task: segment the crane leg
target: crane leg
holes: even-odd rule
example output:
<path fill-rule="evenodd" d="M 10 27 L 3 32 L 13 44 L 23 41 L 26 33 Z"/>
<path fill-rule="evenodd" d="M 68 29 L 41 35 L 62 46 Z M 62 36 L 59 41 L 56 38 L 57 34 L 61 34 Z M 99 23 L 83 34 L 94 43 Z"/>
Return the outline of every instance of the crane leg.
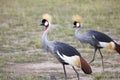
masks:
<path fill-rule="evenodd" d="M 65 76 L 65 80 L 67 80 L 67 76 L 65 66 L 63 63 L 64 74 Z"/>
<path fill-rule="evenodd" d="M 72 66 L 73 70 L 76 72 L 78 79 L 79 80 L 79 74 L 76 69 Z"/>
<path fill-rule="evenodd" d="M 94 51 L 93 59 L 88 63 L 92 63 L 95 59 L 95 55 L 96 55 L 97 48 L 95 48 Z"/>
<path fill-rule="evenodd" d="M 102 62 L 103 71 L 104 71 L 104 67 L 103 56 L 100 50 L 101 49 L 98 49 L 101 56 Z"/>

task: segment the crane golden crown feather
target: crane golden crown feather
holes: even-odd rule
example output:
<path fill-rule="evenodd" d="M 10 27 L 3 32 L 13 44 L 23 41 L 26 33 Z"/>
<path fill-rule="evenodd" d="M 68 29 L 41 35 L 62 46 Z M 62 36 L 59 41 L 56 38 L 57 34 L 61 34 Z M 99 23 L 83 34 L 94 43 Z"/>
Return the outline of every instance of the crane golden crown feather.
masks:
<path fill-rule="evenodd" d="M 48 20 L 46 21 L 51 22 L 51 15 L 50 15 L 46 13 L 47 14 L 43 14 L 42 17 L 42 18 Z"/>
<path fill-rule="evenodd" d="M 81 23 L 82 21 L 82 17 L 78 15 L 73 15 L 72 17 L 73 21 L 75 21 Z"/>

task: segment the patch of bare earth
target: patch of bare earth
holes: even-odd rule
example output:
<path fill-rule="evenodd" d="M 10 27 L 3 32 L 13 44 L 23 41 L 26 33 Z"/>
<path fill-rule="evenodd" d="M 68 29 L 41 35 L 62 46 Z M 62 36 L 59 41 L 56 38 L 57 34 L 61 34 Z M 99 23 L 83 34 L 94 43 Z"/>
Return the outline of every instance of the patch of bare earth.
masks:
<path fill-rule="evenodd" d="M 37 73 L 45 77 L 48 77 L 49 80 L 51 76 L 55 76 L 57 79 L 58 80 L 63 80 L 64 77 L 62 65 L 59 63 L 54 63 L 51 61 L 44 61 L 46 62 L 38 63 L 8 63 L 8 65 L 2 69 L 7 72 L 12 72 L 17 75 L 28 75 L 32 74 Z M 67 76 L 68 74 L 69 80 L 77 80 L 77 78 L 76 74 L 72 68 L 71 66 L 66 66 Z M 83 80 L 94 80 L 94 79 L 93 75 L 89 75 L 84 74 L 81 70 L 77 68 L 78 71 L 80 75 L 80 79 Z M 120 72 L 120 66 L 118 65 L 118 66 L 114 68 L 115 67 L 105 67 L 105 71 L 114 72 Z M 93 71 L 93 74 L 96 73 L 102 73 L 102 67 L 91 66 Z M 112 60 L 113 59 L 108 59 L 110 60 L 106 60 L 104 64 L 106 65 L 106 63 L 114 65 L 114 64 L 120 64 L 118 63 L 117 62 Z M 118 57 L 116 57 L 117 59 L 115 60 L 118 60 Z M 102 64 L 99 62 L 101 61 L 97 62 L 98 63 Z M 61 76 L 62 73 L 62 78 Z"/>
<path fill-rule="evenodd" d="M 47 77 L 55 76 L 58 80 L 64 80 L 63 79 L 64 77 L 62 65 L 59 63 L 60 64 L 56 63 L 55 63 L 48 61 L 41 63 L 9 63 L 8 66 L 7 66 L 4 68 L 3 69 L 4 71 L 9 72 L 15 73 L 16 77 L 18 75 L 29 75 L 35 73 L 39 73 L 40 75 L 46 73 L 45 76 L 47 75 Z M 72 68 L 71 66 L 66 66 L 67 76 L 68 74 L 69 80 L 77 80 L 77 78 L 76 74 Z M 86 75 L 79 69 L 77 69 L 80 74 L 80 79 L 83 80 L 92 80 L 91 76 L 90 75 Z M 60 76 L 59 74 L 60 72 Z M 62 79 L 61 78 L 62 75 Z"/>

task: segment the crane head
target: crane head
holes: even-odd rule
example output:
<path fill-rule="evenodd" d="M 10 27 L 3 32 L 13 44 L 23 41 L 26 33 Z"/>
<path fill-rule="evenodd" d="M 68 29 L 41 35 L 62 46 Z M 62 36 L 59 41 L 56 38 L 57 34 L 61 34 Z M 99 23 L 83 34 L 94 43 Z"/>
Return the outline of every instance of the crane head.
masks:
<path fill-rule="evenodd" d="M 75 15 L 72 17 L 73 21 L 74 28 L 78 28 L 82 27 L 82 20 L 81 16 L 77 15 Z"/>
<path fill-rule="evenodd" d="M 45 30 L 48 28 L 51 21 L 51 16 L 48 14 L 43 14 L 42 19 L 43 17 L 41 24 L 41 25 L 45 27 Z"/>

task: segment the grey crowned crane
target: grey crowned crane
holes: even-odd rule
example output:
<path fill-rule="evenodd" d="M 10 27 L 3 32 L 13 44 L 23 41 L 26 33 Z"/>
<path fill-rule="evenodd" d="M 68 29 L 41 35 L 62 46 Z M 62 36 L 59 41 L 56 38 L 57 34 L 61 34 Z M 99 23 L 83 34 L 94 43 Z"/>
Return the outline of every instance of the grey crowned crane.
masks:
<path fill-rule="evenodd" d="M 87 43 L 94 47 L 94 53 L 93 58 L 90 62 L 90 63 L 94 61 L 96 52 L 98 50 L 101 56 L 102 62 L 102 66 L 104 71 L 104 69 L 103 56 L 100 49 L 105 48 L 109 49 L 110 51 L 114 51 L 119 53 L 120 55 L 120 45 L 117 43 L 111 38 L 105 34 L 104 33 L 93 30 L 88 30 L 85 32 L 81 34 L 79 33 L 81 29 L 83 26 L 82 25 L 81 16 L 77 15 L 76 15 L 72 17 L 73 19 L 73 24 L 75 29 L 76 27 L 75 35 L 80 42 L 83 43 Z"/>
<path fill-rule="evenodd" d="M 73 47 L 65 43 L 54 41 L 49 41 L 47 38 L 48 31 L 50 30 L 51 24 L 51 16 L 49 14 L 45 14 L 44 13 L 43 18 L 41 25 L 45 27 L 45 30 L 42 37 L 43 48 L 47 51 L 49 51 L 53 56 L 57 58 L 60 63 L 62 63 L 64 71 L 65 79 L 66 80 L 67 80 L 67 76 L 66 72 L 65 65 L 71 65 L 74 71 L 76 72 L 78 79 L 79 80 L 79 75 L 76 69 L 75 70 L 75 66 L 82 69 L 84 73 L 89 74 L 93 73 L 92 72 L 91 68 L 87 62 L 83 59 L 78 51 Z"/>

